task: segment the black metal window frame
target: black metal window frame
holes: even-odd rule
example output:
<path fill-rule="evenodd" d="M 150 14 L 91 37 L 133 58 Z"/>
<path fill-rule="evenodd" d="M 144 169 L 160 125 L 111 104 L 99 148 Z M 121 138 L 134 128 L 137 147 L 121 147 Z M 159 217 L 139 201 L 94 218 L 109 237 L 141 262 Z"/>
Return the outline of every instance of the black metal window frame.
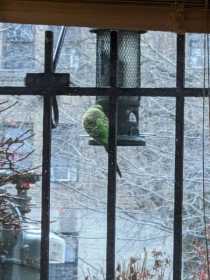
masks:
<path fill-rule="evenodd" d="M 203 97 L 209 94 L 202 88 L 185 88 L 184 84 L 185 78 L 185 35 L 177 35 L 177 47 L 176 88 L 117 88 L 117 49 L 117 32 L 112 30 L 111 34 L 110 51 L 111 56 L 110 75 L 110 88 L 102 88 L 90 87 L 86 88 L 74 87 L 69 87 L 69 74 L 60 74 L 54 73 L 56 61 L 58 60 L 58 56 L 53 56 L 53 32 L 47 31 L 45 35 L 45 64 L 44 73 L 38 74 L 26 74 L 25 87 L 0 87 L 0 95 L 36 95 L 43 96 L 43 100 L 44 104 L 43 109 L 43 141 L 42 164 L 42 198 L 41 239 L 40 280 L 46 280 L 49 276 L 49 245 L 50 201 L 50 179 L 51 157 L 51 140 L 52 118 L 52 112 L 57 110 L 55 105 L 56 101 L 56 95 L 75 96 L 109 96 L 109 132 L 108 172 L 107 219 L 107 238 L 106 261 L 106 280 L 115 280 L 115 239 L 116 231 L 115 227 L 116 221 L 116 173 L 117 151 L 117 128 L 118 106 L 118 97 L 123 96 L 171 97 L 176 97 L 175 160 L 175 176 L 174 199 L 174 220 L 173 263 L 173 280 L 181 280 L 182 272 L 182 220 L 183 198 L 183 166 L 184 144 L 184 103 L 185 97 Z M 63 40 L 64 31 L 61 40 Z"/>

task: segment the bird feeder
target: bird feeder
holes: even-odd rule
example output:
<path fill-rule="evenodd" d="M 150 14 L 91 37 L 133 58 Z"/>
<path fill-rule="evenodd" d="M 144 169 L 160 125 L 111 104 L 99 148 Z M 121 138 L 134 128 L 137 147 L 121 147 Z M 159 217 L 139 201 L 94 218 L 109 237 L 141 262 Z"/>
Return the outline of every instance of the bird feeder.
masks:
<path fill-rule="evenodd" d="M 117 87 L 128 88 L 139 88 L 140 84 L 141 70 L 140 66 L 141 62 L 141 45 L 140 47 L 141 32 L 118 30 L 118 56 L 117 79 Z M 144 146 L 145 144 L 144 137 L 141 136 L 139 130 L 139 115 L 140 97 L 135 96 L 118 97 L 118 138 L 117 145 L 122 146 Z M 111 30 L 107 29 L 97 29 L 92 31 L 96 33 L 97 46 L 96 53 L 96 87 L 110 87 L 110 50 Z M 108 117 L 109 98 L 105 96 L 96 96 L 96 103 L 101 105 Z M 92 140 L 90 140 L 90 144 L 95 145 L 96 143 Z"/>

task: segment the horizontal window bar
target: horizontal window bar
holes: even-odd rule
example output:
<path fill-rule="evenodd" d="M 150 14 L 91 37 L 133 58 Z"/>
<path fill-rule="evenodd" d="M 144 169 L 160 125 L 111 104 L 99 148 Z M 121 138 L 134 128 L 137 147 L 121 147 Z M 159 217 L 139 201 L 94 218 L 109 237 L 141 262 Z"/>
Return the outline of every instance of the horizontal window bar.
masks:
<path fill-rule="evenodd" d="M 54 88 L 53 90 L 49 90 L 41 88 L 16 87 L 10 87 L 4 86 L 6 87 L 0 87 L 0 95 L 39 95 L 44 96 L 48 95 L 53 96 L 57 95 L 82 96 L 113 96 L 111 95 L 120 96 L 137 96 L 160 97 L 177 97 L 181 95 L 185 97 L 199 97 L 208 96 L 208 92 L 201 88 L 186 88 L 182 89 L 170 88 L 101 88 L 89 87 L 85 88 L 77 87 L 72 88 L 68 87 L 60 88 Z"/>

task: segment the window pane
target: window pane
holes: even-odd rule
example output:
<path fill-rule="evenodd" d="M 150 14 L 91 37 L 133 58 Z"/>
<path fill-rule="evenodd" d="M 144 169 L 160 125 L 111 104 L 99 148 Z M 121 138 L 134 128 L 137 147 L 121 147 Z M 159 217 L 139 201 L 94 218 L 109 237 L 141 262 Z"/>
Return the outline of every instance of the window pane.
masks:
<path fill-rule="evenodd" d="M 98 148 L 88 146 L 87 140 L 81 126 L 81 117 L 91 100 L 86 99 L 82 110 L 78 116 L 80 108 L 79 99 L 64 99 L 60 98 L 61 106 L 60 126 L 52 132 L 52 164 L 51 168 L 52 190 L 51 230 L 50 237 L 50 279 L 64 278 L 69 275 L 77 277 L 83 273 L 77 269 L 80 265 L 84 268 L 84 274 L 88 273 L 90 267 L 97 266 L 99 270 L 100 264 L 104 264 L 105 252 L 101 252 L 98 257 L 93 257 L 97 249 L 94 244 L 98 237 L 94 234 L 94 230 L 89 232 L 91 224 L 95 223 L 95 228 L 102 232 L 103 246 L 105 246 L 105 225 L 100 226 L 100 221 L 105 219 L 106 212 L 105 207 L 106 199 L 102 198 L 102 211 L 97 202 L 93 207 L 92 202 L 98 199 L 95 190 L 102 185 L 96 181 L 102 169 L 98 167 L 98 161 L 87 160 Z M 10 24 L 0 24 L 0 67 L 1 73 L 0 86 L 23 86 L 26 72 L 43 72 L 44 58 L 44 31 L 52 28 L 55 33 L 54 45 L 56 45 L 61 27 L 49 26 Z M 14 110 L 5 111 L 3 120 L 0 126 L 1 136 L 14 140 L 20 136 L 27 139 L 22 147 L 20 143 L 15 143 L 12 147 L 16 154 L 12 157 L 16 162 L 17 171 L 38 166 L 38 175 L 41 174 L 42 124 L 42 106 L 42 98 L 38 97 L 34 98 L 30 97 L 30 101 L 25 97 L 12 97 L 11 102 L 19 101 Z M 65 42 L 62 49 L 57 71 L 71 73 L 71 80 L 74 85 L 95 86 L 95 49 L 96 45 L 95 36 L 88 28 L 68 28 Z M 40 175 L 39 180 L 31 193 L 32 199 L 30 203 L 31 212 L 27 214 L 27 220 L 35 227 L 29 232 L 32 240 L 37 239 L 36 250 L 34 249 L 32 258 L 36 258 L 36 269 L 31 272 L 33 279 L 39 279 L 39 260 L 41 205 L 40 201 L 41 187 L 41 180 Z M 104 152 L 100 163 L 103 171 L 107 167 Z M 95 189 L 90 182 L 90 178 L 95 178 Z M 20 268 L 17 277 L 23 277 L 23 273 Z M 88 247 L 91 257 L 85 255 Z M 92 161 L 91 168 L 84 168 Z M 24 187 L 28 189 L 28 182 L 24 182 Z M 105 193 L 106 187 L 101 189 L 101 194 Z M 76 130 L 83 131 L 81 137 Z M 106 182 L 105 172 L 102 184 Z M 28 247 L 26 254 L 32 253 Z M 29 153 L 33 154 L 24 158 Z M 91 187 L 86 189 L 86 184 Z M 87 201 L 87 195 L 91 196 Z M 83 158 L 83 151 L 86 156 Z M 32 137 L 27 136 L 31 133 Z M 79 233 L 82 237 L 78 238 Z"/>
<path fill-rule="evenodd" d="M 147 276 L 145 279 L 172 279 L 173 251 L 173 212 L 174 180 L 174 168 L 175 140 L 174 136 L 175 128 L 175 99 L 171 98 L 142 98 L 141 103 L 141 108 L 139 112 L 140 120 L 140 132 L 145 136 L 146 146 L 138 147 L 118 147 L 118 163 L 121 169 L 122 175 L 122 179 L 118 178 L 117 199 L 117 231 L 116 235 L 117 241 L 116 253 L 117 261 L 117 273 L 121 276 L 129 270 L 130 278 L 133 270 L 142 279 Z"/>
<path fill-rule="evenodd" d="M 152 32 L 150 31 L 142 35 L 142 56 L 141 60 L 142 70 L 142 87 L 150 88 L 159 87 L 176 87 L 176 33 L 160 32 Z"/>
<path fill-rule="evenodd" d="M 94 33 L 89 28 L 69 27 L 68 26 L 66 34 L 65 39 L 61 53 L 57 68 L 57 72 L 65 72 L 70 73 L 71 78 L 72 86 L 91 87 L 95 86 L 96 59 L 96 37 Z M 55 40 L 56 40 L 61 29 L 57 26 L 52 26 L 54 27 L 50 27 L 55 33 Z"/>
<path fill-rule="evenodd" d="M 0 275 L 4 275 L 5 279 L 11 279 L 24 280 L 32 278 L 39 280 L 40 252 L 40 233 L 41 205 L 40 201 L 41 187 L 41 161 L 42 139 L 40 136 L 42 133 L 42 101 L 37 97 L 17 97 L 5 96 L 0 98 L 0 196 L 0 271 Z"/>
<path fill-rule="evenodd" d="M 82 125 L 82 119 L 85 112 L 94 102 L 95 98 L 83 97 L 59 97 L 60 113 L 60 123 L 57 128 L 53 131 L 52 148 L 52 160 L 51 205 L 51 232 L 55 233 L 66 243 L 63 247 L 64 257 L 59 260 L 55 263 L 50 265 L 50 279 L 63 279 L 67 276 L 71 279 L 83 279 L 86 277 L 102 277 L 102 272 L 105 273 L 106 224 L 107 172 L 107 155 L 103 147 L 99 146 L 92 146 L 88 144 L 89 138 Z M 59 275 L 66 275 L 65 277 Z"/>
<path fill-rule="evenodd" d="M 124 177 L 118 180 L 117 203 L 117 245 L 116 249 L 117 263 L 117 274 L 122 277 L 123 273 L 130 271 L 130 278 L 132 273 L 141 279 L 147 278 L 150 279 L 172 279 L 173 259 L 173 236 L 174 188 L 175 124 L 175 99 L 169 98 L 141 98 L 139 114 L 139 132 L 145 135 L 146 146 L 138 147 L 118 147 L 118 162 Z M 176 35 L 172 33 L 154 32 L 148 32 L 142 36 L 142 87 L 176 87 Z"/>
<path fill-rule="evenodd" d="M 203 133 L 203 102 L 202 98 L 186 98 L 185 107 L 185 151 L 184 156 L 185 160 L 184 179 L 184 193 L 183 240 L 183 279 L 206 279 L 206 248 L 204 231 L 203 206 L 204 208 L 203 197 L 203 175 L 204 177 L 204 182 L 206 205 L 207 232 L 209 232 L 209 194 L 208 190 L 209 182 L 209 166 L 210 162 L 209 147 L 209 123 L 208 104 L 208 100 L 205 101 L 205 105 L 204 136 Z M 204 138 L 204 159 L 203 156 L 203 136 Z M 204 175 L 203 172 L 203 163 L 204 165 Z"/>

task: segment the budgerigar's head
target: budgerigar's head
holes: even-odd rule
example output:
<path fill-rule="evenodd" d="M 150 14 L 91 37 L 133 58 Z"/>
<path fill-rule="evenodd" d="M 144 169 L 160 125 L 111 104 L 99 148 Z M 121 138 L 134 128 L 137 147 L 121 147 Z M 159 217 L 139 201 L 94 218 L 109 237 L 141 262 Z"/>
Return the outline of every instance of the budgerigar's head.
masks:
<path fill-rule="evenodd" d="M 103 107 L 101 105 L 97 104 L 93 106 L 95 107 L 93 108 L 96 108 L 102 111 L 103 111 Z"/>

